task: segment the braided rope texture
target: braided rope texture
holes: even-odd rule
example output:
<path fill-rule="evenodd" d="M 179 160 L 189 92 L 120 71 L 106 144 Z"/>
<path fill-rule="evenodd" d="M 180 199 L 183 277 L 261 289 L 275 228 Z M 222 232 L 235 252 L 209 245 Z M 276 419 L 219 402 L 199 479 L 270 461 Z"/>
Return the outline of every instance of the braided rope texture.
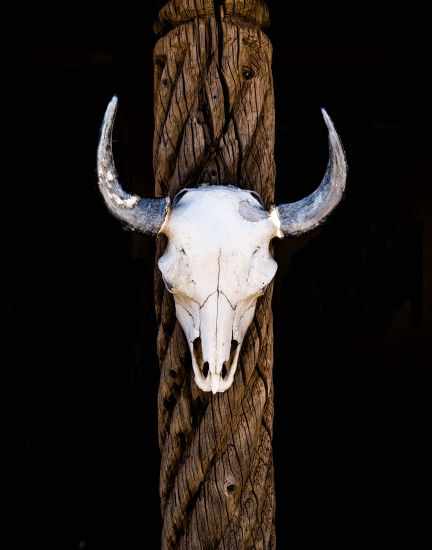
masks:
<path fill-rule="evenodd" d="M 155 269 L 155 291 L 161 376 L 158 400 L 159 440 L 161 454 L 160 491 L 163 524 L 161 550 L 213 550 L 276 549 L 274 477 L 272 453 L 273 416 L 273 351 L 272 284 L 258 303 L 256 316 L 246 336 L 233 386 L 226 393 L 214 395 L 201 392 L 193 381 L 191 360 L 185 337 L 176 319 L 173 296 L 165 290 L 160 273 Z M 155 114 L 154 154 L 155 190 L 157 196 L 174 196 L 181 189 L 203 184 L 232 184 L 258 192 L 267 208 L 273 203 L 275 175 L 274 150 L 274 96 L 271 66 L 272 46 L 260 27 L 268 23 L 268 11 L 264 3 L 256 0 L 216 2 L 205 0 L 172 0 L 161 11 L 159 20 L 170 29 L 157 42 L 154 54 L 155 77 L 154 82 Z M 157 259 L 163 254 L 166 244 L 165 238 L 158 238 Z"/>

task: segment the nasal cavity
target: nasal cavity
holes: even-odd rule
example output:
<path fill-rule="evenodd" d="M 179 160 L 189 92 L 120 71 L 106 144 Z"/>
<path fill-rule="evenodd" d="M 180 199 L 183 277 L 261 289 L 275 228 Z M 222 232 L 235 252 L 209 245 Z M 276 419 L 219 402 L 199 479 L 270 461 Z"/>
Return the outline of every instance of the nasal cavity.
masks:
<path fill-rule="evenodd" d="M 202 372 L 203 376 L 207 378 L 209 371 L 209 362 L 204 362 L 204 359 L 202 349 L 202 345 L 201 338 L 199 337 L 193 341 L 193 352 L 196 363 Z"/>
<path fill-rule="evenodd" d="M 227 364 L 228 363 L 224 362 L 222 367 L 221 374 L 223 380 L 225 380 L 226 377 L 228 373 Z"/>
<path fill-rule="evenodd" d="M 193 352 L 195 360 L 197 364 L 197 365 L 201 366 L 203 361 L 202 346 L 200 336 L 193 341 Z"/>
<path fill-rule="evenodd" d="M 232 362 L 235 354 L 238 348 L 239 344 L 239 342 L 233 339 L 231 343 L 230 358 L 230 362 Z"/>
<path fill-rule="evenodd" d="M 205 362 L 203 365 L 203 367 L 202 371 L 205 378 L 207 378 L 209 371 L 209 362 Z"/>

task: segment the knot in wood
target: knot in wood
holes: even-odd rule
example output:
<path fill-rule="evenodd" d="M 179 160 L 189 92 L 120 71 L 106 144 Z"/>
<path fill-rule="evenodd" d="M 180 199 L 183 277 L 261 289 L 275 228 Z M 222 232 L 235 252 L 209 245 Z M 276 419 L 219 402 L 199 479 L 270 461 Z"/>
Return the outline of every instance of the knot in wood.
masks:
<path fill-rule="evenodd" d="M 228 478 L 227 480 L 226 478 L 224 485 L 225 490 L 225 494 L 228 498 L 229 497 L 233 496 L 237 491 L 238 493 L 238 485 L 236 481 L 232 478 Z"/>

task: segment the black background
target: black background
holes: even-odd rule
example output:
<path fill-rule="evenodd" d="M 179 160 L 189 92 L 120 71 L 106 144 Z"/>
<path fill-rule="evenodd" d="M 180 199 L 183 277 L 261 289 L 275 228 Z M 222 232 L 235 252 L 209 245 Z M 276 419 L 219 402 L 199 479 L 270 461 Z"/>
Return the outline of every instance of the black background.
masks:
<path fill-rule="evenodd" d="M 276 472 L 278 547 L 299 549 L 326 543 L 346 549 L 358 543 L 387 547 L 404 540 L 405 547 L 419 548 L 430 544 L 431 315 L 431 196 L 426 49 L 419 36 L 408 39 L 406 31 L 421 35 L 406 13 L 394 19 L 394 10 L 379 14 L 364 5 L 352 13 L 342 12 L 341 24 L 324 11 L 297 16 L 281 3 L 271 2 L 273 24 L 268 33 L 273 41 L 277 120 L 277 201 L 294 201 L 315 189 L 325 169 L 327 152 L 326 133 L 318 108 L 326 106 L 343 140 L 351 168 L 345 200 L 326 226 L 307 238 L 275 243 L 279 266 L 274 297 L 276 354 L 274 374 L 276 402 L 274 453 Z M 119 171 L 127 189 L 152 196 L 152 50 L 155 40 L 151 27 L 160 2 L 146 2 L 144 13 L 114 10 L 88 26 L 86 10 L 41 11 L 39 6 L 29 18 L 34 34 L 19 61 L 32 61 L 21 76 L 24 94 L 20 104 L 27 118 L 21 129 L 29 154 L 16 165 L 18 175 L 31 166 L 32 178 L 24 183 L 35 222 L 29 227 L 13 227 L 12 247 L 16 296 L 23 308 L 16 318 L 19 336 L 14 346 L 20 389 L 25 444 L 21 508 L 26 513 L 18 534 L 31 537 L 33 547 L 134 550 L 159 548 L 160 525 L 158 490 L 159 459 L 156 410 L 158 380 L 152 288 L 154 242 L 124 231 L 108 214 L 96 189 L 95 158 L 99 128 L 106 105 L 113 94 L 120 96 L 115 152 Z M 308 19 L 321 30 L 314 37 Z"/>

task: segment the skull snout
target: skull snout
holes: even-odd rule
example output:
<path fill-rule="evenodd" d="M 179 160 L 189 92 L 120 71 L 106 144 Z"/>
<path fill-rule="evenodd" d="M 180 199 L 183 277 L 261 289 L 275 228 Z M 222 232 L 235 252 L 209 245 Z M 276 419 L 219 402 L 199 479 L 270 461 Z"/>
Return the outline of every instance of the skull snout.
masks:
<path fill-rule="evenodd" d="M 210 391 L 217 393 L 225 391 L 231 386 L 235 373 L 240 345 L 238 341 L 233 338 L 233 329 L 235 310 L 222 292 L 216 291 L 206 301 L 200 309 L 200 319 L 199 336 L 192 343 L 191 348 L 196 381 L 199 387 L 205 391 Z"/>
<path fill-rule="evenodd" d="M 193 358 L 203 378 L 206 382 L 206 386 L 210 389 L 206 390 L 217 394 L 220 391 L 225 391 L 226 381 L 234 376 L 233 368 L 235 371 L 237 350 L 240 344 L 237 340 L 231 340 L 230 352 L 229 359 L 222 361 L 212 360 L 212 357 L 208 357 L 203 352 L 201 337 L 194 339 L 193 346 Z"/>

